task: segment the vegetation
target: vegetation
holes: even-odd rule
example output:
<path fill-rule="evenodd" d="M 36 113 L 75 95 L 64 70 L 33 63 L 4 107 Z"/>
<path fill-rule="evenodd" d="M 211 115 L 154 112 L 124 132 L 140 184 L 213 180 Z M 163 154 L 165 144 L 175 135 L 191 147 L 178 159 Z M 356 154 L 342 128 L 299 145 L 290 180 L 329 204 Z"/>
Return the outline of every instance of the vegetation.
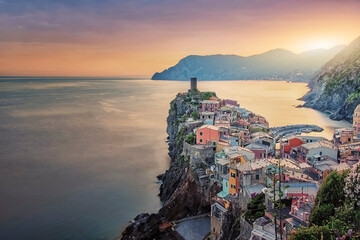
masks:
<path fill-rule="evenodd" d="M 185 100 L 185 102 L 191 102 L 192 98 L 191 100 L 191 97 L 186 97 Z"/>
<path fill-rule="evenodd" d="M 208 100 L 212 97 L 215 97 L 216 96 L 214 92 L 201 92 L 201 96 L 203 100 Z"/>
<path fill-rule="evenodd" d="M 188 134 L 185 138 L 185 142 L 189 144 L 195 144 L 196 142 L 196 137 L 195 133 L 192 133 Z"/>
<path fill-rule="evenodd" d="M 260 193 L 251 199 L 252 200 L 248 203 L 246 212 L 245 213 L 245 217 L 248 222 L 253 223 L 256 219 L 261 217 L 265 215 L 265 211 L 266 207 L 264 203 L 265 201 L 265 195 L 264 193 Z"/>
<path fill-rule="evenodd" d="M 181 122 L 187 122 L 185 121 L 189 118 L 188 117 L 185 113 L 181 118 Z"/>
<path fill-rule="evenodd" d="M 310 223 L 313 225 L 318 225 L 320 226 L 324 224 L 324 220 L 328 219 L 329 216 L 334 216 L 335 212 L 334 208 L 337 208 L 343 205 L 345 201 L 345 190 L 344 192 L 345 184 L 345 180 L 347 173 L 340 174 L 335 171 L 329 174 L 321 186 L 318 192 L 315 202 L 315 207 L 312 212 L 310 216 Z"/>
<path fill-rule="evenodd" d="M 178 159 L 178 163 L 181 165 L 187 165 L 190 161 L 190 160 L 189 156 L 180 155 Z"/>
<path fill-rule="evenodd" d="M 195 120 L 197 120 L 199 117 L 199 113 L 197 111 L 193 111 L 191 114 L 191 117 Z"/>
<path fill-rule="evenodd" d="M 278 229 L 283 219 L 283 209 L 286 207 L 282 199 L 284 195 L 283 189 L 287 187 L 288 186 L 283 185 L 282 181 L 281 180 L 281 176 L 280 176 L 283 171 L 283 167 L 281 164 L 281 160 L 280 157 L 277 161 L 276 168 L 275 166 L 272 170 L 272 186 L 271 194 L 272 192 L 272 197 L 270 197 L 270 201 L 274 204 L 274 208 L 273 219 L 275 223 L 275 239 L 278 239 L 278 232 L 280 236 L 280 239 L 283 239 L 283 233 L 282 228 Z"/>
<path fill-rule="evenodd" d="M 171 101 L 169 110 L 169 114 L 175 110 L 175 106 L 173 105 L 175 105 L 174 102 L 175 101 Z"/>
<path fill-rule="evenodd" d="M 356 92 L 349 94 L 349 95 L 346 100 L 346 103 L 351 103 L 355 101 L 360 98 L 360 92 Z"/>
<path fill-rule="evenodd" d="M 349 175 L 349 172 L 344 172 L 341 174 L 335 171 L 329 174 L 319 189 L 315 202 L 315 207 L 311 213 L 310 218 L 310 228 L 299 228 L 297 232 L 292 234 L 291 239 L 294 240 L 317 239 L 327 239 L 334 240 L 336 239 L 334 231 L 338 231 L 341 236 L 345 235 L 349 229 L 355 230 L 354 231 L 350 239 L 358 239 L 359 233 L 360 212 L 357 206 L 359 201 L 356 195 L 357 193 L 360 198 L 360 177 L 356 174 L 360 174 L 360 167 L 354 166 L 353 170 Z"/>
<path fill-rule="evenodd" d="M 358 77 L 357 82 L 357 86 L 355 92 L 349 94 L 346 100 L 346 103 L 351 103 L 359 99 L 360 99 L 360 77 Z"/>
<path fill-rule="evenodd" d="M 341 236 L 345 235 L 351 227 L 352 226 L 343 221 L 339 220 L 332 216 L 329 220 L 327 220 L 325 225 L 322 226 L 314 225 L 308 228 L 304 227 L 299 228 L 297 232 L 292 234 L 292 235 L 290 239 L 293 240 L 313 240 L 311 239 L 318 240 L 323 239 L 336 240 L 336 237 L 334 233 L 337 230 Z M 351 238 L 354 239 L 356 238 Z"/>
<path fill-rule="evenodd" d="M 177 135 L 177 146 L 181 146 L 184 140 L 184 135 L 186 131 L 186 128 L 184 127 L 180 129 Z"/>

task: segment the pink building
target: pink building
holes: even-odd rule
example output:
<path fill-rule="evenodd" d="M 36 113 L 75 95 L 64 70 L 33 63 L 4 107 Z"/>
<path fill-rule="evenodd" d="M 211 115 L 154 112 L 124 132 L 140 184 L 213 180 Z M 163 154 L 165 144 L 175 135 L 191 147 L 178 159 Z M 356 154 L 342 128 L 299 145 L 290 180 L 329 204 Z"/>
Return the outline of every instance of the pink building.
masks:
<path fill-rule="evenodd" d="M 250 117 L 249 120 L 250 123 L 258 123 L 262 124 L 267 127 L 269 127 L 269 123 L 267 121 L 264 117 L 260 116 L 257 115 L 257 116 Z"/>
<path fill-rule="evenodd" d="M 205 111 L 210 112 L 215 112 L 219 109 L 220 105 L 218 101 L 209 100 L 205 100 L 203 101 L 202 102 L 202 111 L 205 112 Z"/>
<path fill-rule="evenodd" d="M 267 151 L 263 149 L 251 149 L 251 151 L 255 153 L 255 158 L 258 159 L 262 159 L 267 157 Z"/>
<path fill-rule="evenodd" d="M 196 130 L 196 143 L 199 144 L 206 144 L 219 141 L 220 137 L 220 135 L 219 128 L 215 126 L 211 125 L 204 125 L 202 126 Z"/>
<path fill-rule="evenodd" d="M 239 107 L 240 105 L 236 102 L 238 101 L 228 99 L 224 99 L 222 102 L 223 107 L 224 106 L 227 105 L 236 106 L 234 107 Z"/>

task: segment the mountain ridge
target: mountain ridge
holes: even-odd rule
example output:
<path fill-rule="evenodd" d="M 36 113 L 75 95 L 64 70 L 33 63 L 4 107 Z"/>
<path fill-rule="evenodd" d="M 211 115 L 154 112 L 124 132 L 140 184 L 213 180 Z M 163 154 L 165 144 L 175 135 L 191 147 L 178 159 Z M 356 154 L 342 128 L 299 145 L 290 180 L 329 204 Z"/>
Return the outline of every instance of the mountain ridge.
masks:
<path fill-rule="evenodd" d="M 328 61 L 314 76 L 310 81 L 309 84 L 310 91 L 301 99 L 306 102 L 303 106 L 319 110 L 330 114 L 329 118 L 336 120 L 347 120 L 351 122 L 354 110 L 359 103 L 360 105 L 360 37 L 359 37 L 353 41 L 333 58 Z"/>
<path fill-rule="evenodd" d="M 175 65 L 161 72 L 157 72 L 152 76 L 152 80 L 187 80 L 191 77 L 195 76 L 200 80 L 251 80 L 262 79 L 281 80 L 285 79 L 295 81 L 305 81 L 309 79 L 311 75 L 345 46 L 336 46 L 329 49 L 319 49 L 307 51 L 297 54 L 285 49 L 279 48 L 270 50 L 266 52 L 245 57 L 233 54 L 197 55 L 189 55 L 183 58 Z"/>

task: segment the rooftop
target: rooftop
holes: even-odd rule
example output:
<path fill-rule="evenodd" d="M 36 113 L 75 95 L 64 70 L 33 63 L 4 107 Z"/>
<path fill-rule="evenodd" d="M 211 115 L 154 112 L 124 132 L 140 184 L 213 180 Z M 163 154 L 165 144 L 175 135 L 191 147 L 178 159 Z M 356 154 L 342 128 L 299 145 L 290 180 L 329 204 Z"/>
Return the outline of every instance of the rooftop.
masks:
<path fill-rule="evenodd" d="M 219 127 L 212 125 L 207 125 L 209 124 L 205 125 L 204 125 L 198 128 L 198 130 L 202 129 L 207 128 L 214 130 L 219 131 Z"/>
<path fill-rule="evenodd" d="M 300 170 L 300 168 L 297 164 L 297 163 L 290 159 L 284 159 L 286 158 L 282 159 L 281 160 L 281 166 L 287 169 Z M 269 159 L 267 160 L 273 164 L 278 164 L 278 159 L 274 159 L 275 158 L 271 159 Z"/>
<path fill-rule="evenodd" d="M 218 101 L 210 100 L 203 100 L 202 103 L 209 104 L 218 104 Z"/>
<path fill-rule="evenodd" d="M 336 148 L 330 141 L 326 140 L 320 140 L 320 141 L 309 143 L 302 145 L 302 147 L 309 150 L 323 147 L 326 148 L 332 149 L 336 150 Z"/>
<path fill-rule="evenodd" d="M 243 164 L 238 164 L 237 169 L 241 172 L 248 172 L 263 168 L 268 166 L 272 164 L 267 160 L 265 159 L 255 159 L 253 160 L 252 160 Z"/>
<path fill-rule="evenodd" d="M 216 163 L 220 165 L 224 165 L 229 164 L 230 160 L 226 158 L 218 158 L 217 160 L 216 158 Z"/>

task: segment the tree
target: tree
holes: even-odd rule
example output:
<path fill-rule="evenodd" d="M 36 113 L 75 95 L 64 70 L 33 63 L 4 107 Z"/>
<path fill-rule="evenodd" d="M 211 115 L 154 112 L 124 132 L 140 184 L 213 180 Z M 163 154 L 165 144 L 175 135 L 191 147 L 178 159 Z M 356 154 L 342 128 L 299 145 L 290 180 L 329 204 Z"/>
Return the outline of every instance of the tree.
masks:
<path fill-rule="evenodd" d="M 334 213 L 334 208 L 333 204 L 323 204 L 323 205 L 315 207 L 312 211 L 311 213 L 310 220 L 311 224 L 317 225 L 321 225 L 320 226 L 327 221 L 330 215 L 331 217 Z"/>
<path fill-rule="evenodd" d="M 188 134 L 185 138 L 185 142 L 189 144 L 195 144 L 196 142 L 196 137 L 195 133 L 192 133 Z"/>
<path fill-rule="evenodd" d="M 191 117 L 195 120 L 197 120 L 199 117 L 199 113 L 197 111 L 193 111 L 191 114 Z"/>
<path fill-rule="evenodd" d="M 345 178 L 347 175 L 347 173 L 340 174 L 335 171 L 330 173 L 322 184 L 317 194 L 315 202 L 315 206 L 310 216 L 310 223 L 313 225 L 323 225 L 324 221 L 335 214 L 334 208 L 337 208 L 343 206 L 345 202 L 345 190 L 344 192 L 345 184 Z"/>
<path fill-rule="evenodd" d="M 188 116 L 185 114 L 183 114 L 181 118 L 181 122 L 185 122 L 187 120 Z"/>
<path fill-rule="evenodd" d="M 265 211 L 266 207 L 264 203 L 265 201 L 265 195 L 264 193 L 260 193 L 252 198 L 248 204 L 247 206 L 247 210 L 245 213 L 245 217 L 248 221 L 252 223 L 253 222 L 258 218 L 259 218 L 265 215 Z"/>
<path fill-rule="evenodd" d="M 279 232 L 281 240 L 283 232 L 281 227 L 281 223 L 283 218 L 283 214 L 282 212 L 285 207 L 285 206 L 282 201 L 282 199 L 284 195 L 283 189 L 287 187 L 282 183 L 281 179 L 281 175 L 283 171 L 283 168 L 281 164 L 281 159 L 279 158 L 276 165 L 272 170 L 272 191 L 271 189 L 272 196 L 270 199 L 274 206 L 274 211 L 273 215 L 275 230 L 275 239 L 278 239 L 278 232 Z M 277 222 L 279 222 L 280 227 L 279 231 L 278 230 Z"/>
<path fill-rule="evenodd" d="M 355 165 L 354 165 L 352 170 L 345 179 L 345 195 L 353 201 L 354 211 L 355 216 L 354 217 L 354 224 L 356 229 L 359 229 L 360 221 L 360 210 L 359 212 L 360 206 L 360 162 Z"/>

